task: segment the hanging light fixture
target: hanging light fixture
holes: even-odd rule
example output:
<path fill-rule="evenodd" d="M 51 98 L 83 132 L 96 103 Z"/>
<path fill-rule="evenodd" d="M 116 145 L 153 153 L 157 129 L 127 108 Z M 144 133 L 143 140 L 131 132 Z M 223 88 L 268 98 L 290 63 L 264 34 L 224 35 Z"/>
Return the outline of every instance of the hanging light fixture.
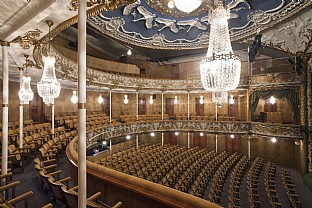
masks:
<path fill-rule="evenodd" d="M 130 56 L 132 55 L 132 52 L 130 48 L 127 52 L 127 55 Z"/>
<path fill-rule="evenodd" d="M 269 101 L 273 106 L 276 102 L 276 98 L 273 96 L 272 95 L 269 99 Z"/>
<path fill-rule="evenodd" d="M 101 94 L 100 94 L 98 98 L 98 103 L 101 104 L 105 101 L 104 100 Z"/>
<path fill-rule="evenodd" d="M 47 57 L 43 57 L 44 64 L 44 68 L 42 77 L 40 82 L 37 83 L 37 87 L 39 96 L 43 98 L 43 100 L 47 105 L 54 104 L 54 99 L 58 97 L 59 96 L 61 87 L 55 76 L 55 58 L 50 55 L 51 52 L 50 47 L 50 41 L 51 39 L 50 34 L 50 30 L 53 23 L 50 19 L 45 22 L 48 24 L 49 28 L 49 43 L 48 41 L 49 46 L 48 51 L 48 55 Z"/>
<path fill-rule="evenodd" d="M 203 104 L 204 102 L 203 96 L 201 94 L 199 101 L 200 104 Z"/>
<path fill-rule="evenodd" d="M 152 106 L 153 102 L 153 96 L 151 94 L 149 101 L 149 102 Z"/>
<path fill-rule="evenodd" d="M 203 0 L 170 0 L 168 3 L 168 7 L 171 8 L 173 8 L 175 5 L 178 10 L 179 10 L 186 13 L 189 13 L 195 10 L 201 5 L 202 1 Z"/>
<path fill-rule="evenodd" d="M 25 104 L 29 104 L 29 100 L 30 102 L 33 98 L 34 94 L 31 88 L 30 81 L 31 81 L 31 77 L 27 75 L 27 65 L 28 55 L 25 55 L 26 62 L 25 65 L 25 76 L 23 76 L 23 80 L 21 88 L 18 93 L 19 99 Z"/>
<path fill-rule="evenodd" d="M 76 104 L 78 101 L 77 91 L 75 90 L 73 90 L 73 94 L 71 98 L 71 102 L 74 104 Z"/>
<path fill-rule="evenodd" d="M 174 99 L 174 104 L 178 104 L 178 99 L 176 95 Z"/>
<path fill-rule="evenodd" d="M 234 95 L 230 95 L 229 103 L 232 105 L 235 103 L 233 96 Z"/>
<path fill-rule="evenodd" d="M 128 96 L 129 95 L 124 95 L 124 104 L 128 104 L 129 101 Z"/>
<path fill-rule="evenodd" d="M 218 1 L 212 10 L 209 12 L 208 19 L 211 26 L 210 27 L 209 44 L 206 56 L 200 65 L 200 69 L 201 81 L 205 90 L 212 92 L 216 92 L 218 94 L 233 90 L 237 87 L 239 83 L 241 67 L 241 63 L 238 56 L 234 54 L 232 49 L 228 27 L 228 19 L 230 16 L 230 12 L 223 4 L 222 0 L 218 0 Z M 218 99 L 219 102 L 224 102 L 227 98 L 223 100 Z M 222 37 L 222 40 L 219 38 Z"/>
<path fill-rule="evenodd" d="M 218 105 L 219 107 L 222 106 L 223 103 L 227 103 L 228 99 L 228 93 L 225 91 L 221 92 L 223 91 L 219 91 L 217 92 L 212 92 L 212 101 Z"/>

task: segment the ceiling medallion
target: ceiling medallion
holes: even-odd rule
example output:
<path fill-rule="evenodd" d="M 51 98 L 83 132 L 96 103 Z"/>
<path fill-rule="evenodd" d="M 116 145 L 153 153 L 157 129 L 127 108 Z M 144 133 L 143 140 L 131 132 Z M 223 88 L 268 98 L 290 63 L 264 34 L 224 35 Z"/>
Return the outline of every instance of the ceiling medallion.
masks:
<path fill-rule="evenodd" d="M 193 0 L 195 1 L 189 0 L 146 0 L 146 3 L 153 9 L 161 14 L 165 16 L 170 16 L 176 18 L 182 18 L 186 17 L 199 16 L 207 13 L 207 5 L 211 4 L 210 3 L 210 0 Z M 184 9 L 179 9 L 180 5 L 183 6 L 182 2 L 190 2 L 195 8 L 188 12 L 187 11 L 183 11 Z M 197 6 L 196 8 L 194 4 L 200 2 L 202 3 Z M 187 9 L 191 8 L 189 7 L 185 9 Z"/>

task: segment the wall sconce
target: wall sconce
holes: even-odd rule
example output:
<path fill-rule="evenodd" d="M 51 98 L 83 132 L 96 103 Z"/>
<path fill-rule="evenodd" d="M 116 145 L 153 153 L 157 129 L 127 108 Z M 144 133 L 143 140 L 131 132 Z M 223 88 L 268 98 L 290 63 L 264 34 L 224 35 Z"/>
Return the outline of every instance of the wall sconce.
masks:
<path fill-rule="evenodd" d="M 98 99 L 98 103 L 101 104 L 105 101 L 104 100 L 101 94 L 100 94 Z"/>
<path fill-rule="evenodd" d="M 174 99 L 174 104 L 178 104 L 178 99 L 176 95 Z"/>
<path fill-rule="evenodd" d="M 130 56 L 132 55 L 132 52 L 130 48 L 127 52 L 127 55 Z"/>
<path fill-rule="evenodd" d="M 272 143 L 276 143 L 277 141 L 277 140 L 274 136 L 271 140 Z"/>
<path fill-rule="evenodd" d="M 77 91 L 75 90 L 73 90 L 73 94 L 71 98 L 71 102 L 74 104 L 76 104 L 78 101 Z"/>
<path fill-rule="evenodd" d="M 149 101 L 149 102 L 152 106 L 153 102 L 153 96 L 151 94 Z"/>
<path fill-rule="evenodd" d="M 156 133 L 152 132 L 149 134 L 153 137 L 156 135 L 154 134 Z"/>
<path fill-rule="evenodd" d="M 235 103 L 233 96 L 234 95 L 230 95 L 229 103 L 232 105 Z"/>
<path fill-rule="evenodd" d="M 234 139 L 235 137 L 234 133 L 233 135 L 232 133 L 230 136 L 231 139 Z"/>
<path fill-rule="evenodd" d="M 124 95 L 124 104 L 128 104 L 129 101 L 128 96 L 129 95 Z"/>
<path fill-rule="evenodd" d="M 269 101 L 272 105 L 276 103 L 276 98 L 273 96 L 272 95 L 269 99 Z"/>
<path fill-rule="evenodd" d="M 175 135 L 178 136 L 179 134 L 179 132 L 175 132 Z"/>
<path fill-rule="evenodd" d="M 202 104 L 204 103 L 204 100 L 202 94 L 200 97 L 199 103 Z"/>
<path fill-rule="evenodd" d="M 200 136 L 202 137 L 204 135 L 201 131 Z"/>

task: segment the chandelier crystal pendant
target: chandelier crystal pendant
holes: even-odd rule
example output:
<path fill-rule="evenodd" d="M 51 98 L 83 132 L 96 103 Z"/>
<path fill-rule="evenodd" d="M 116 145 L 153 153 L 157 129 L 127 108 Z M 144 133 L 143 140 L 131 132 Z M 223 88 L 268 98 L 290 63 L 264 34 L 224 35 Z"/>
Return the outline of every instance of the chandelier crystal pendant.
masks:
<path fill-rule="evenodd" d="M 30 102 L 33 98 L 34 94 L 31 88 L 30 81 L 31 83 L 31 77 L 27 75 L 27 63 L 28 55 L 26 56 L 25 54 L 26 61 L 25 65 L 26 71 L 25 69 L 26 73 L 24 77 L 23 75 L 23 80 L 21 88 L 18 93 L 19 98 L 22 102 L 23 100 L 23 104 L 29 104 L 29 100 Z"/>
<path fill-rule="evenodd" d="M 202 1 L 203 0 L 173 0 L 174 4 L 178 10 L 183 11 L 181 12 L 189 13 L 195 10 L 201 5 Z M 174 8 L 173 7 L 172 1 L 169 1 L 168 4 L 169 9 L 170 7 Z"/>
<path fill-rule="evenodd" d="M 220 93 L 229 91 L 234 89 L 238 86 L 240 77 L 241 67 L 241 63 L 239 57 L 234 54 L 231 45 L 229 32 L 228 25 L 228 19 L 230 15 L 230 11 L 224 6 L 221 0 L 219 0 L 216 6 L 210 11 L 208 16 L 208 20 L 211 26 L 210 27 L 209 44 L 207 53 L 205 57 L 200 65 L 200 69 L 201 81 L 205 90 L 212 92 Z M 215 97 L 224 98 L 222 97 L 217 96 Z M 220 101 L 223 99 L 217 99 Z"/>
<path fill-rule="evenodd" d="M 61 87 L 59 83 L 56 78 L 55 71 L 55 58 L 51 56 L 50 55 L 50 39 L 51 41 L 50 34 L 50 29 L 53 24 L 52 20 L 47 20 L 47 23 L 49 27 L 49 48 L 48 55 L 47 57 L 43 57 L 44 64 L 44 68 L 42 77 L 40 82 L 38 82 L 37 87 L 39 96 L 43 98 L 43 100 L 47 105 L 54 104 L 54 99 L 58 97 L 59 97 Z"/>

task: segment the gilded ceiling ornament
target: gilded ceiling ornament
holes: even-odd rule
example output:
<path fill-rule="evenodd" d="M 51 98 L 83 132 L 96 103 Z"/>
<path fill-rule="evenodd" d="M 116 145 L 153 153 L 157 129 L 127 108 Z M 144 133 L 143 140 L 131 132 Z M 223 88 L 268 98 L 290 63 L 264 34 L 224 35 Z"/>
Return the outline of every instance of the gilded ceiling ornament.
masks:
<path fill-rule="evenodd" d="M 141 6 L 138 6 L 137 9 L 138 11 L 143 17 L 136 19 L 132 20 L 132 22 L 136 22 L 142 20 L 146 21 L 145 22 L 145 25 L 147 29 L 151 29 L 153 26 L 153 21 L 156 16 L 156 15 L 146 10 L 145 7 Z"/>
<path fill-rule="evenodd" d="M 28 49 L 32 46 L 36 44 L 39 41 L 35 38 L 38 38 L 42 32 L 38 29 L 34 29 L 36 30 L 26 32 L 24 36 L 19 36 L 15 38 L 12 42 L 13 43 L 18 43 L 24 50 Z"/>

